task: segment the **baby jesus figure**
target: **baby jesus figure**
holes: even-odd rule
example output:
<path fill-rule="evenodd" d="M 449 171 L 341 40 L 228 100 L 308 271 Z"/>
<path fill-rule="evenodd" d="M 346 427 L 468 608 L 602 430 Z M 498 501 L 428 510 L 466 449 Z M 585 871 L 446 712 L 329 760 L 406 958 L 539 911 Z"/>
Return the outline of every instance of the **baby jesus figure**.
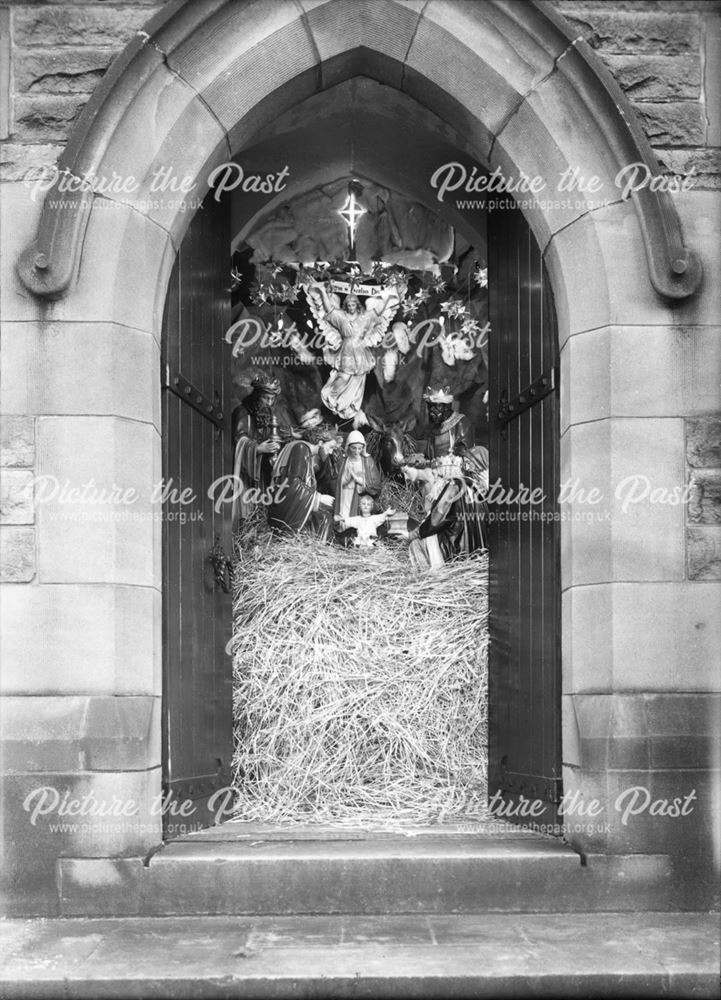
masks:
<path fill-rule="evenodd" d="M 378 538 L 377 529 L 386 522 L 387 518 L 395 513 L 395 509 L 389 508 L 380 514 L 373 514 L 374 504 L 374 498 L 367 494 L 362 494 L 358 501 L 360 514 L 353 516 L 342 518 L 337 516 L 336 521 L 340 530 L 344 531 L 351 528 L 356 529 L 356 535 L 352 542 L 354 546 L 362 548 L 373 548 Z"/>

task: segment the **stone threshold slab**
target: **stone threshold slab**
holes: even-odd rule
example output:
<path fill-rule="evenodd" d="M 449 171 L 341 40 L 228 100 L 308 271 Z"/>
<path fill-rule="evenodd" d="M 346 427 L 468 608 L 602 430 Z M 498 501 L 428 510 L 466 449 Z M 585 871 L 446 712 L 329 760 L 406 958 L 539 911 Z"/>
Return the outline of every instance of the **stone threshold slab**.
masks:
<path fill-rule="evenodd" d="M 438 824 L 427 826 L 409 824 L 405 825 L 370 827 L 355 827 L 350 824 L 274 824 L 236 820 L 230 820 L 219 825 L 179 837 L 175 842 L 224 842 L 248 840 L 315 840 L 319 841 L 421 839 L 445 839 L 462 837 L 530 840 L 549 839 L 546 835 L 524 828 L 503 820 L 485 820 Z"/>
<path fill-rule="evenodd" d="M 537 858 L 552 856 L 565 859 L 566 863 L 578 866 L 581 862 L 580 856 L 560 839 L 548 838 L 531 839 L 523 838 L 476 838 L 467 834 L 454 838 L 369 838 L 326 841 L 289 838 L 267 838 L 262 836 L 224 841 L 208 841 L 188 838 L 169 842 L 151 856 L 150 868 L 168 860 L 227 861 L 264 858 L 285 858 L 289 860 L 308 860 L 321 859 L 328 862 L 396 858 L 411 861 L 468 858 L 487 860 L 513 857 L 527 861 Z"/>
<path fill-rule="evenodd" d="M 717 915 L 693 913 L 524 914 L 343 917 L 241 917 L 7 920 L 0 922 L 0 995 L 4 998 L 111 998 L 318 997 L 587 997 L 719 997 L 719 940 Z"/>

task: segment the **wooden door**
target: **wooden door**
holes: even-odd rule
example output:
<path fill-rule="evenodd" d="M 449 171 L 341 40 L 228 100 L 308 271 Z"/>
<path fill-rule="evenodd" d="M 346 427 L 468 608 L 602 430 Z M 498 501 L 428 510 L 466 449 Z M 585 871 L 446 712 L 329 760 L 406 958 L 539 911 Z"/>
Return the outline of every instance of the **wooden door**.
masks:
<path fill-rule="evenodd" d="M 230 509 L 226 506 L 216 512 L 207 490 L 216 479 L 232 471 L 230 416 L 230 356 L 224 338 L 230 315 L 229 277 L 230 263 L 229 221 L 226 207 L 209 196 L 194 218 L 177 256 L 168 291 L 163 325 L 162 366 L 163 481 L 168 495 L 163 505 L 163 740 L 165 823 L 166 839 L 207 825 L 214 820 L 207 803 L 213 792 L 229 783 L 232 746 L 232 663 L 226 650 L 231 628 L 231 599 L 227 577 L 215 573 L 210 557 L 212 549 L 231 555 Z M 191 815 L 176 813 L 181 803 L 193 803 Z"/>
<path fill-rule="evenodd" d="M 490 574 L 489 747 L 489 793 L 509 818 L 528 824 L 529 805 L 522 806 L 522 800 L 545 803 L 534 807 L 538 822 L 555 822 L 561 793 L 560 536 L 558 513 L 559 465 L 558 374 L 558 347 L 555 315 L 549 282 L 537 244 L 520 210 L 516 209 L 489 213 L 489 283 L 491 333 L 489 344 L 490 483 L 500 479 L 503 489 L 516 491 L 513 502 L 492 502 L 489 530 Z M 518 495 L 523 485 L 544 499 L 535 503 Z"/>

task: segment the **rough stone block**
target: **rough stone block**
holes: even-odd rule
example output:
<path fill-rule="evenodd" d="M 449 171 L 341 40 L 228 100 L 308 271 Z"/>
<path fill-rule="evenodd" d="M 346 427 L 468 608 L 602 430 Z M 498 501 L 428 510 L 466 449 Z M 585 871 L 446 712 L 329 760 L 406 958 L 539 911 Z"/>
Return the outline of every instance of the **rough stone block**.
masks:
<path fill-rule="evenodd" d="M 0 468 L 30 468 L 34 465 L 35 457 L 35 420 L 29 416 L 17 416 L 3 415 L 0 421 Z"/>
<path fill-rule="evenodd" d="M 2 669 L 0 680 L 4 695 L 60 695 L 82 693 L 116 695 L 159 695 L 161 690 L 161 592 L 148 588 L 83 584 L 23 587 L 5 586 L 0 592 L 2 620 Z"/>
<path fill-rule="evenodd" d="M 567 22 L 582 33 L 586 41 L 604 57 L 608 53 L 636 55 L 643 53 L 653 53 L 665 55 L 697 54 L 699 50 L 701 30 L 700 19 L 695 15 L 615 10 L 611 13 L 598 8 L 583 15 L 574 12 L 574 4 L 569 10 L 562 10 Z"/>
<path fill-rule="evenodd" d="M 691 580 L 721 580 L 721 527 L 694 527 L 687 530 L 688 575 Z"/>
<path fill-rule="evenodd" d="M 686 460 L 693 469 L 721 467 L 721 417 L 711 416 L 692 420 L 686 421 Z"/>
<path fill-rule="evenodd" d="M 34 95 L 19 95 L 14 102 L 14 121 L 10 135 L 16 140 L 28 143 L 55 144 L 67 139 L 74 124 L 88 98 L 85 94 L 67 94 L 62 96 L 33 94 Z"/>
<path fill-rule="evenodd" d="M 635 101 L 664 99 L 677 100 L 698 98 L 701 90 L 702 66 L 700 55 L 659 55 L 647 56 L 606 54 L 604 61 L 619 85 L 629 98 Z"/>
<path fill-rule="evenodd" d="M 109 46 L 117 50 L 131 39 L 138 29 L 146 23 L 159 6 L 137 6 L 125 4 L 119 7 L 93 4 L 88 6 L 66 5 L 59 7 L 29 5 L 21 6 L 15 11 L 14 24 L 14 41 L 19 46 L 38 46 L 42 47 L 63 46 Z"/>
<path fill-rule="evenodd" d="M 19 773 L 56 771 L 118 771 L 147 770 L 160 765 L 160 697 L 80 697 L 5 697 L 0 703 L 1 731 L 4 769 L 6 773 Z"/>
<path fill-rule="evenodd" d="M 721 186 L 721 150 L 715 148 L 699 149 L 657 149 L 657 157 L 663 173 L 674 176 L 693 177 L 693 191 L 713 190 L 717 191 Z"/>
<path fill-rule="evenodd" d="M 721 96 L 717 82 L 721 73 L 721 15 L 721 6 L 715 16 L 707 18 L 705 23 L 704 42 L 704 85 L 705 111 L 708 122 L 707 145 L 713 147 L 721 146 Z"/>
<path fill-rule="evenodd" d="M 631 0 L 634 4 L 634 10 L 661 13 L 682 13 L 690 11 L 699 11 L 703 14 L 719 10 L 719 0 Z M 570 13 L 585 16 L 601 11 L 605 13 L 616 11 L 624 13 L 628 13 L 628 0 L 551 0 L 551 4 L 564 16 Z"/>
<path fill-rule="evenodd" d="M 55 166 L 63 148 L 62 144 L 28 144 L 7 142 L 0 145 L 0 180 L 7 181 L 15 181 L 27 179 L 30 184 L 32 177 L 32 173 Z M 36 179 L 39 174 L 35 173 Z"/>
<path fill-rule="evenodd" d="M 714 470 L 702 470 L 692 473 L 689 480 L 690 490 L 690 497 L 688 509 L 688 518 L 689 522 L 701 524 L 721 525 L 721 469 Z"/>
<path fill-rule="evenodd" d="M 31 471 L 1 469 L 0 474 L 0 524 L 32 524 L 34 520 L 33 485 L 34 477 Z"/>
<path fill-rule="evenodd" d="M 36 572 L 35 529 L 31 527 L 4 525 L 0 527 L 0 581 L 17 583 L 31 581 L 34 577 Z"/>
<path fill-rule="evenodd" d="M 34 49 L 17 51 L 15 65 L 15 92 L 45 93 L 57 95 L 75 93 L 90 94 L 103 76 L 115 53 L 115 49 L 96 49 L 84 47 L 76 49 L 52 49 L 48 50 Z"/>
<path fill-rule="evenodd" d="M 703 107 L 700 102 L 681 101 L 668 103 L 636 102 L 634 109 L 640 120 L 650 144 L 655 147 L 680 147 L 703 146 L 705 141 L 706 121 Z"/>

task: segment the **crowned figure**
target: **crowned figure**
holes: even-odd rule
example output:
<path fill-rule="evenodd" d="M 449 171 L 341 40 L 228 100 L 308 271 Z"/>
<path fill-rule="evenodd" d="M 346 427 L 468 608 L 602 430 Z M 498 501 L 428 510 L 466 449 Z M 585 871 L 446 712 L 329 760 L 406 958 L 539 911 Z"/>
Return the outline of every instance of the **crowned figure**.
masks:
<path fill-rule="evenodd" d="M 278 379 L 266 373 L 259 373 L 251 383 L 252 392 L 233 410 L 232 419 L 234 450 L 234 462 L 233 473 L 236 486 L 233 505 L 233 521 L 248 518 L 255 506 L 244 501 L 244 494 L 251 489 L 266 491 L 270 484 L 273 461 L 280 448 L 284 437 L 290 437 L 289 428 L 280 426 L 274 411 L 281 390 Z"/>
<path fill-rule="evenodd" d="M 403 471 L 407 479 L 422 482 L 424 493 L 425 520 L 411 534 L 410 559 L 418 568 L 434 568 L 450 558 L 486 548 L 483 527 L 487 508 L 478 486 L 477 472 L 484 460 L 487 469 L 487 451 L 473 447 L 472 425 L 466 416 L 453 410 L 454 398 L 448 386 L 434 388 L 428 387 L 423 396 L 428 408 L 428 430 L 425 451 L 426 465 L 420 467 L 404 466 Z"/>
<path fill-rule="evenodd" d="M 325 339 L 324 359 L 333 370 L 329 379 L 321 391 L 321 398 L 327 408 L 342 419 L 353 419 L 355 428 L 367 423 L 362 407 L 366 376 L 377 365 L 374 349 L 380 346 L 392 319 L 400 305 L 399 291 L 395 286 L 380 290 L 377 295 L 367 298 L 364 307 L 356 293 L 346 295 L 342 308 L 338 296 L 329 292 L 324 284 L 314 283 L 307 288 L 308 301 Z"/>
<path fill-rule="evenodd" d="M 422 397 L 426 403 L 428 415 L 427 440 L 425 454 L 428 459 L 435 459 L 451 454 L 462 455 L 473 447 L 474 441 L 473 430 L 469 418 L 453 409 L 454 398 L 448 386 L 432 388 L 428 386 Z"/>

